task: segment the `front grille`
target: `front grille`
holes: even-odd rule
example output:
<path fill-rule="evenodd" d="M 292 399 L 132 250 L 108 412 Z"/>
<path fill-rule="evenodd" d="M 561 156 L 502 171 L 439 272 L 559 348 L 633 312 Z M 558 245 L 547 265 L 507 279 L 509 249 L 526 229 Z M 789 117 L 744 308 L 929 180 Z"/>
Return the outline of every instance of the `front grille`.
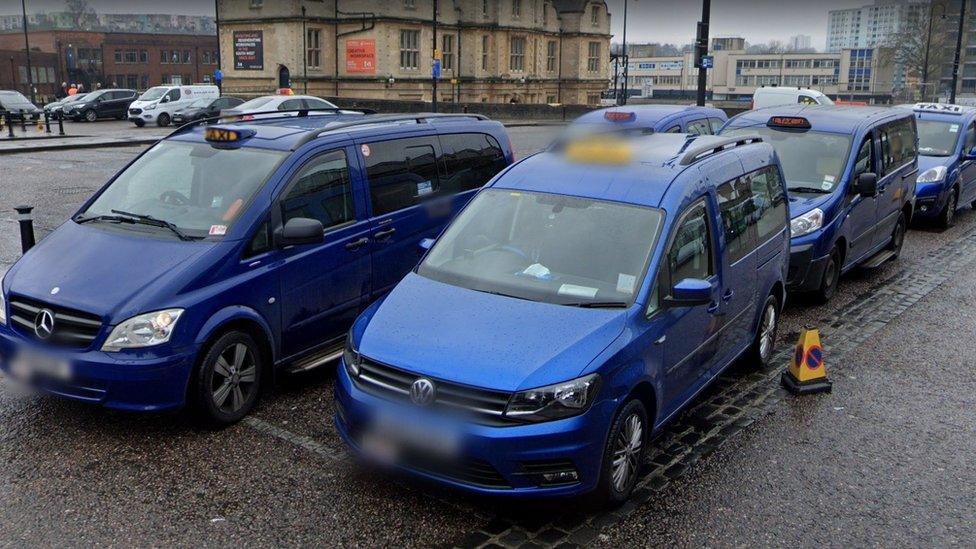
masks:
<path fill-rule="evenodd" d="M 138 108 L 130 108 L 129 110 L 129 114 L 134 115 L 138 115 L 142 113 L 142 109 Z"/>
<path fill-rule="evenodd" d="M 33 339 L 42 340 L 35 331 L 37 317 L 42 310 L 47 309 L 53 314 L 54 323 L 52 335 L 42 341 L 65 347 L 84 348 L 89 347 L 100 331 L 102 324 L 100 317 L 92 314 L 47 304 L 39 301 L 16 296 L 12 296 L 9 304 L 11 313 L 10 317 L 11 323 L 16 325 L 21 333 Z"/>
<path fill-rule="evenodd" d="M 473 421 L 481 424 L 499 426 L 512 425 L 518 423 L 504 415 L 510 396 L 508 392 L 487 390 L 435 379 L 429 378 L 435 386 L 436 396 L 432 406 L 461 412 L 470 416 Z M 411 385 L 421 376 L 375 362 L 364 357 L 360 366 L 360 375 L 355 378 L 356 383 L 362 390 L 381 397 L 408 402 Z"/>

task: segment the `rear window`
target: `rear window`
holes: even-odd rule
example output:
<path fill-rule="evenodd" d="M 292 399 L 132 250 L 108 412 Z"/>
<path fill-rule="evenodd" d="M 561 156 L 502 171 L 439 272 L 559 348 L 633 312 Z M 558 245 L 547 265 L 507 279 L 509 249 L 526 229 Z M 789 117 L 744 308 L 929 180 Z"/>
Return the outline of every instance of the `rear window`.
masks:
<path fill-rule="evenodd" d="M 476 133 L 443 135 L 440 138 L 443 153 L 444 177 L 441 183 L 442 192 L 454 194 L 482 187 L 498 173 L 508 165 L 503 150 L 495 138 L 486 134 Z"/>
<path fill-rule="evenodd" d="M 437 162 L 433 138 L 422 137 L 392 140 L 367 144 L 362 149 L 366 165 L 366 169 L 374 217 L 416 205 L 439 194 L 441 190 L 437 171 Z"/>

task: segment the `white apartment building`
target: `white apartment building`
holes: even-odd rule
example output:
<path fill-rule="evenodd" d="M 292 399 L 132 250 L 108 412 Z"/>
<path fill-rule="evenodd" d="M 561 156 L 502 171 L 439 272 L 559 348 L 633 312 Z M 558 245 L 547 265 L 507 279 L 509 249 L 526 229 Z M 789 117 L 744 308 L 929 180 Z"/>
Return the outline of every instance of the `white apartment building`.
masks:
<path fill-rule="evenodd" d="M 826 52 L 839 52 L 844 49 L 871 48 L 887 44 L 893 36 L 914 19 L 924 16 L 929 7 L 929 0 L 876 0 L 873 4 L 851 9 L 832 10 L 828 12 L 828 21 L 826 45 Z"/>
<path fill-rule="evenodd" d="M 803 50 L 808 50 L 812 48 L 812 38 L 810 35 L 800 34 L 791 37 L 789 43 L 790 49 L 794 51 Z"/>

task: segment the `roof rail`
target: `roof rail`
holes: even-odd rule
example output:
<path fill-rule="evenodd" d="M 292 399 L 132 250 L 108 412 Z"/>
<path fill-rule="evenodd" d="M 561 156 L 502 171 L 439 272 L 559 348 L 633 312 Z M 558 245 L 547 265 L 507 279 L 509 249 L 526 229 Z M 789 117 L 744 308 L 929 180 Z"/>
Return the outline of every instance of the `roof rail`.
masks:
<path fill-rule="evenodd" d="M 346 112 L 360 113 L 364 115 L 371 115 L 376 114 L 376 111 L 371 109 L 348 109 L 336 107 L 334 108 L 319 108 L 284 110 L 274 110 L 253 112 L 204 118 L 189 122 L 177 128 L 171 133 L 167 137 L 176 135 L 201 124 L 222 122 L 229 123 L 244 121 L 246 117 L 260 116 L 273 114 L 279 116 L 268 116 L 260 120 L 270 120 L 301 117 L 307 117 L 310 112 L 314 113 L 318 112 L 338 114 L 345 111 Z M 292 117 L 291 113 L 298 113 Z"/>
<path fill-rule="evenodd" d="M 467 113 L 416 113 L 412 114 L 376 115 L 359 120 L 337 123 L 327 128 L 309 134 L 297 142 L 294 147 L 297 148 L 317 138 L 326 133 L 357 126 L 397 122 L 407 122 L 412 121 L 418 124 L 424 123 L 429 119 L 468 118 L 479 120 L 490 120 L 487 116 L 479 114 Z"/>
<path fill-rule="evenodd" d="M 757 135 L 746 135 L 744 136 L 708 138 L 705 142 L 687 149 L 679 161 L 679 165 L 686 166 L 694 163 L 702 159 L 725 150 L 750 144 L 763 142 L 762 136 Z"/>

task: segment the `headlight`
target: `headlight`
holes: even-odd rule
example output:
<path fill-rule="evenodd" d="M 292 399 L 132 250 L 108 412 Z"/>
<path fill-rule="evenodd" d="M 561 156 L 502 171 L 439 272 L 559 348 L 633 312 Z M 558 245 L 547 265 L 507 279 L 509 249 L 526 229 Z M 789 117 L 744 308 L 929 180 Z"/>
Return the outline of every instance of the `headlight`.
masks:
<path fill-rule="evenodd" d="M 824 214 L 821 209 L 816 208 L 804 214 L 792 219 L 790 225 L 791 237 L 796 237 L 808 234 L 822 227 L 824 218 Z"/>
<path fill-rule="evenodd" d="M 354 347 L 352 341 L 352 335 L 350 331 L 347 337 L 346 344 L 343 354 L 343 361 L 350 376 L 354 378 L 358 377 L 360 369 L 361 356 Z"/>
<path fill-rule="evenodd" d="M 145 111 L 153 110 L 156 109 L 157 105 L 156 104 L 153 104 L 146 106 L 142 109 Z"/>
<path fill-rule="evenodd" d="M 3 278 L 4 277 L 0 276 L 0 325 L 6 325 L 7 322 L 6 307 L 5 299 L 3 293 Z"/>
<path fill-rule="evenodd" d="M 168 342 L 184 309 L 170 309 L 139 315 L 129 319 L 116 326 L 103 346 L 101 351 L 112 352 L 123 349 L 148 347 Z"/>
<path fill-rule="evenodd" d="M 924 172 L 917 177 L 917 183 L 930 183 L 942 181 L 945 177 L 948 169 L 944 166 L 936 166 Z"/>
<path fill-rule="evenodd" d="M 530 422 L 537 422 L 558 419 L 577 415 L 586 411 L 592 403 L 596 396 L 600 385 L 600 378 L 598 374 L 593 374 L 570 381 L 520 392 L 513 395 L 506 409 L 506 416 Z"/>

